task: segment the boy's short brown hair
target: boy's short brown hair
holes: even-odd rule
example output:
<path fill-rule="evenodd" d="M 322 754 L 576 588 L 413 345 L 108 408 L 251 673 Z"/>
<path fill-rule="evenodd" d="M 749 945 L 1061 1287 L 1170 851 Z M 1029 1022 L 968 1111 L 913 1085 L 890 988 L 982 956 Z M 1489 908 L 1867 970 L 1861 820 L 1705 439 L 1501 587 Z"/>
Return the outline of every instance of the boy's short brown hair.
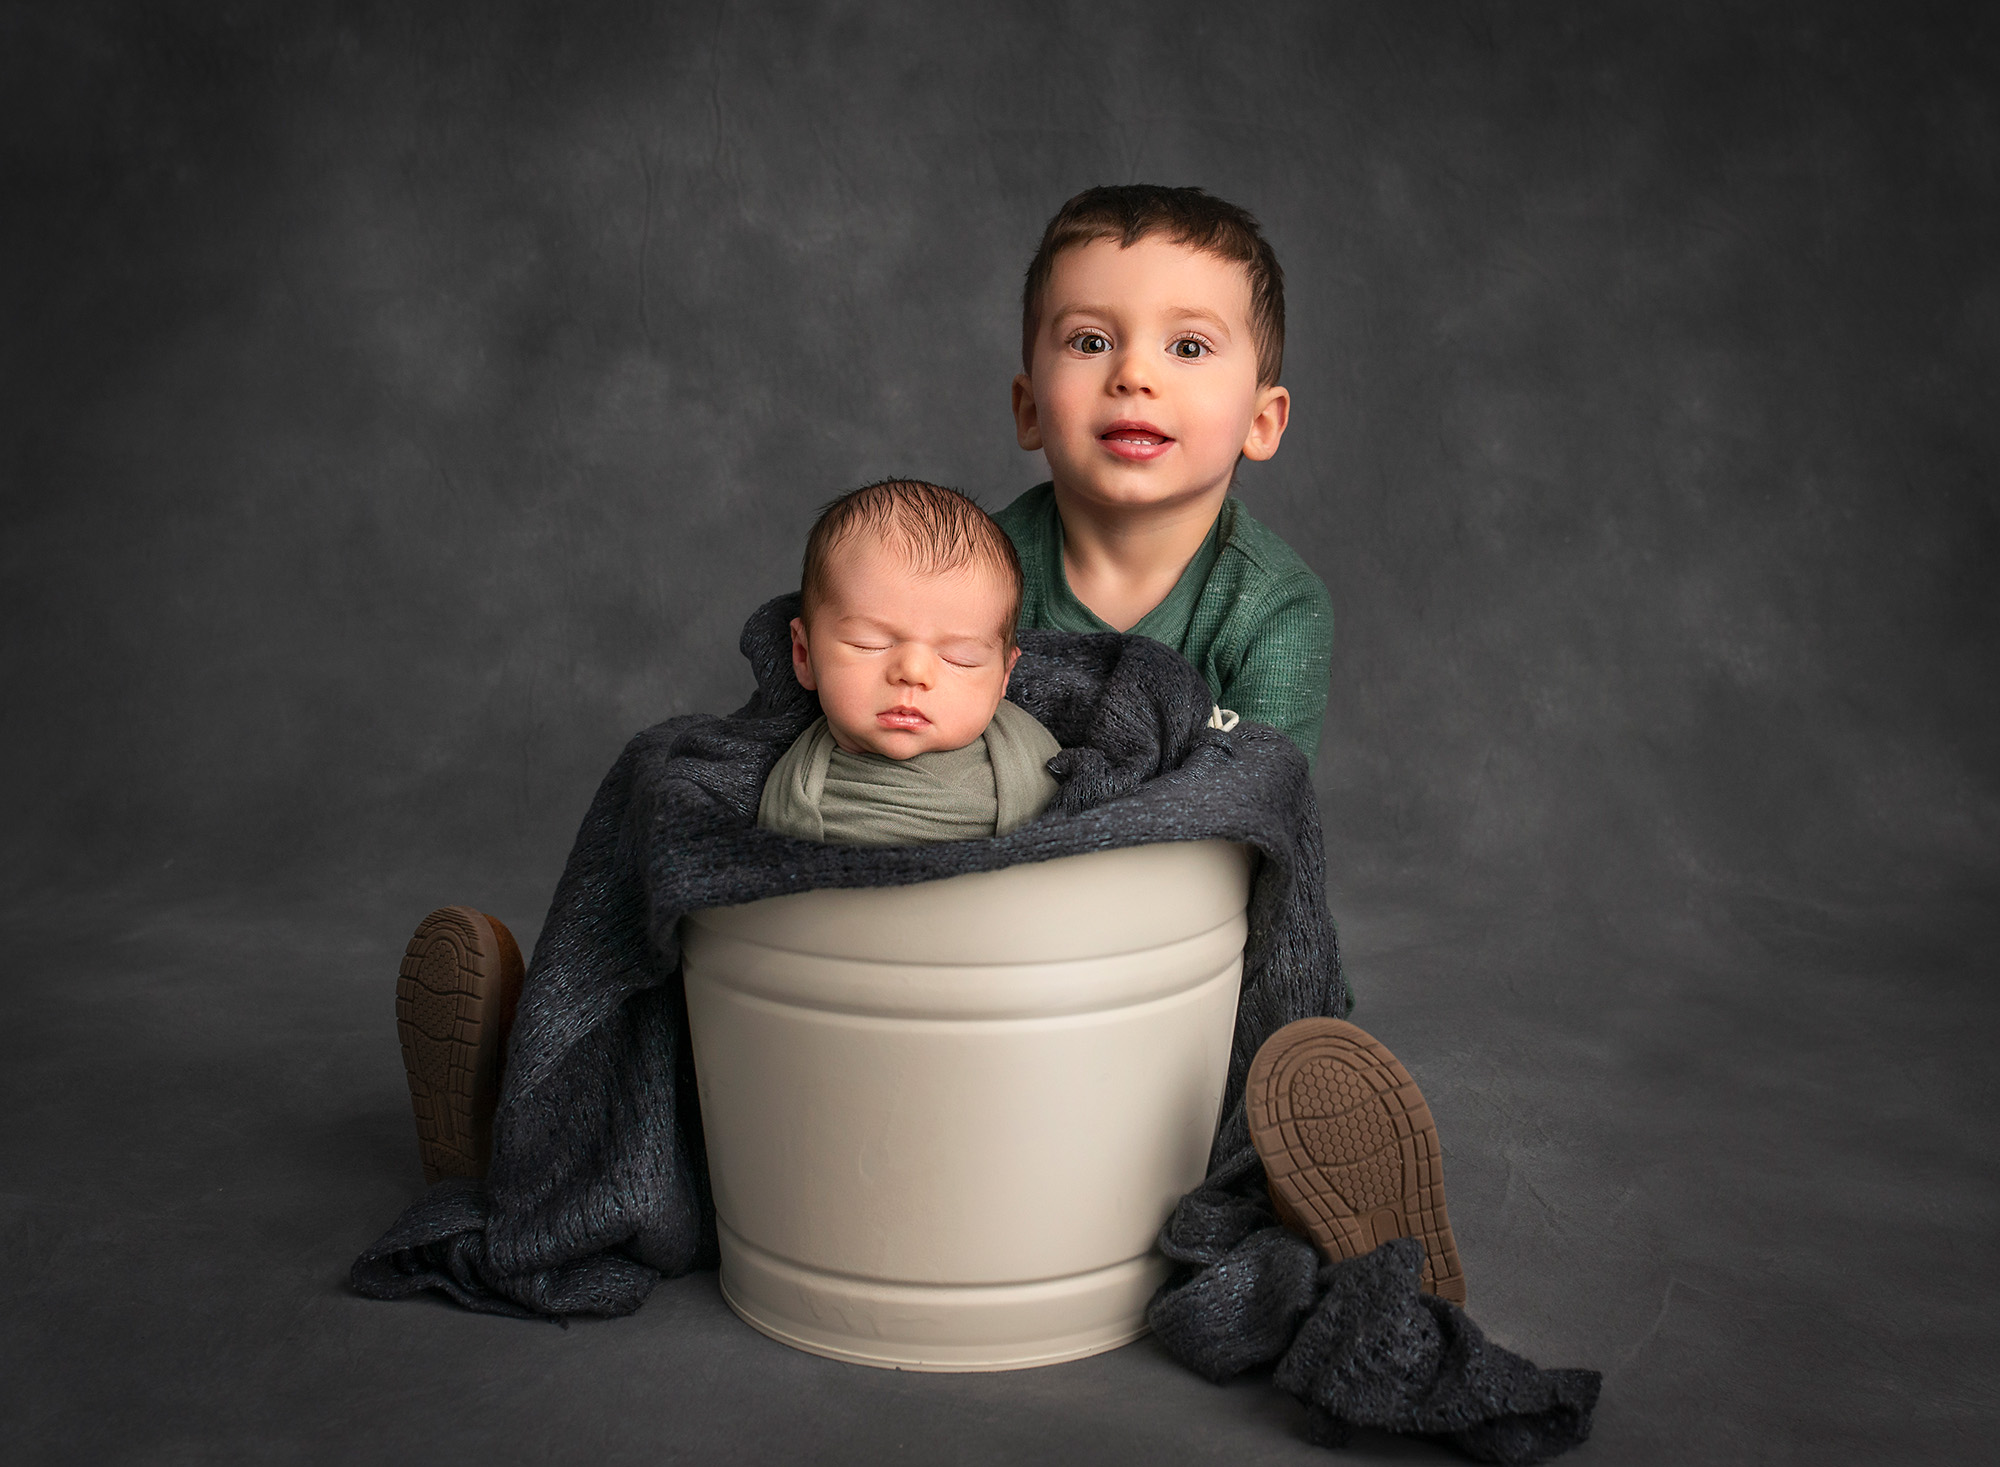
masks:
<path fill-rule="evenodd" d="M 824 506 L 807 539 L 802 570 L 802 618 L 809 624 L 823 594 L 828 564 L 840 547 L 857 535 L 872 533 L 899 549 L 918 573 L 933 574 L 981 565 L 1001 573 L 1011 591 L 1002 630 L 1003 648 L 1013 649 L 1023 590 L 1023 572 L 1013 542 L 993 518 L 967 495 L 932 483 L 910 479 L 886 479 L 843 494 Z"/>
<path fill-rule="evenodd" d="M 1244 265 L 1251 288 L 1250 324 L 1257 350 L 1259 387 L 1277 384 L 1282 366 L 1284 339 L 1283 272 L 1253 215 L 1198 188 L 1134 184 L 1093 187 L 1068 200 L 1049 223 L 1026 275 L 1023 296 L 1023 370 L 1032 373 L 1033 344 L 1039 325 L 1041 303 L 1057 256 L 1065 249 L 1101 239 L 1115 239 L 1125 248 L 1155 233 L 1186 247 Z"/>

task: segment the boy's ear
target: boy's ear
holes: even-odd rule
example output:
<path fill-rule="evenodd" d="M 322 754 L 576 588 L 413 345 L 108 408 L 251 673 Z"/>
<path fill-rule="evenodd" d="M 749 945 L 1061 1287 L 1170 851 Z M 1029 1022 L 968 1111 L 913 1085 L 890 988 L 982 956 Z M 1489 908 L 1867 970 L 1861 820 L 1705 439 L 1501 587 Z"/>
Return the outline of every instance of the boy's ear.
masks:
<path fill-rule="evenodd" d="M 1276 453 L 1288 422 L 1290 394 L 1285 387 L 1274 385 L 1260 391 L 1257 409 L 1252 419 L 1242 450 L 1243 454 L 1254 461 L 1268 460 Z"/>
<path fill-rule="evenodd" d="M 792 663 L 797 680 L 803 688 L 809 691 L 816 691 L 816 684 L 808 655 L 807 633 L 802 618 L 793 618 L 790 623 Z"/>
<path fill-rule="evenodd" d="M 1031 380 L 1026 373 L 1015 375 L 1012 386 L 1012 410 L 1017 429 L 1017 441 L 1020 448 L 1031 451 L 1042 449 L 1043 443 Z"/>

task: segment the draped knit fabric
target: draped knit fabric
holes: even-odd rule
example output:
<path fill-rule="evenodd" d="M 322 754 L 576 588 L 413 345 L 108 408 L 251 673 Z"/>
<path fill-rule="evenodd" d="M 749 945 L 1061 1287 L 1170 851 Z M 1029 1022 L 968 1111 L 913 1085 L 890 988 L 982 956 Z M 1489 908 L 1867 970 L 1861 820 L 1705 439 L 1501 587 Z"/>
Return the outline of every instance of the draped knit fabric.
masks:
<path fill-rule="evenodd" d="M 886 887 L 1156 841 L 1228 839 L 1256 852 L 1243 975 L 1222 1112 L 1204 1183 L 1165 1222 L 1159 1245 L 1176 1266 L 1148 1315 L 1164 1347 L 1211 1378 L 1276 1364 L 1276 1380 L 1309 1403 L 1315 1432 L 1331 1441 L 1354 1424 L 1433 1434 L 1492 1461 L 1533 1462 L 1587 1435 L 1594 1375 L 1541 1370 L 1484 1342 L 1456 1307 L 1416 1293 L 1406 1245 L 1391 1244 L 1355 1264 L 1319 1269 L 1310 1246 L 1276 1228 L 1246 1124 L 1243 1090 L 1249 1062 L 1268 1035 L 1297 1017 L 1344 1014 L 1349 1005 L 1327 906 L 1320 822 L 1304 758 L 1284 736 L 1247 720 L 1229 732 L 1206 727 L 1214 704 L 1203 678 L 1175 653 L 1148 638 L 1026 632 L 1009 694 L 1057 738 L 1057 798 L 1040 817 L 1007 835 L 921 846 L 867 847 L 810 842 L 756 827 L 765 777 L 820 711 L 791 673 L 788 626 L 798 600 L 788 595 L 755 612 L 742 637 L 758 692 L 736 715 L 680 717 L 636 735 L 607 775 L 586 814 L 531 960 L 506 1059 L 488 1180 L 439 1182 L 353 1264 L 352 1287 L 375 1299 L 435 1291 L 471 1309 L 508 1315 L 623 1315 L 639 1307 L 659 1277 L 715 1265 L 715 1233 L 681 983 L 678 921 L 687 912 L 816 888 Z M 1063 1205 L 1053 1179 L 1046 1205 Z"/>

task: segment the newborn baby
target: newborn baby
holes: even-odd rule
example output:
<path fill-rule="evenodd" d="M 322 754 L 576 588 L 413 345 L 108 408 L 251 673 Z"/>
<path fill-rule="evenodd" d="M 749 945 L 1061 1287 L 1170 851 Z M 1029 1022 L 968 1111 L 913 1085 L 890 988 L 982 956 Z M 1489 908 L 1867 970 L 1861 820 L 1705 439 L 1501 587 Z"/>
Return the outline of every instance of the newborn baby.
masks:
<path fill-rule="evenodd" d="M 1045 766 L 1060 746 L 1042 723 L 1003 698 L 1015 660 L 1023 575 L 1011 540 L 981 508 L 955 491 L 919 481 L 891 480 L 854 490 L 826 506 L 808 538 L 802 577 L 802 615 L 791 622 L 793 667 L 801 686 L 818 694 L 823 714 L 781 757 L 764 784 L 757 824 L 816 841 L 879 846 L 966 839 L 1007 833 L 1032 820 L 1053 798 L 1057 784 Z"/>

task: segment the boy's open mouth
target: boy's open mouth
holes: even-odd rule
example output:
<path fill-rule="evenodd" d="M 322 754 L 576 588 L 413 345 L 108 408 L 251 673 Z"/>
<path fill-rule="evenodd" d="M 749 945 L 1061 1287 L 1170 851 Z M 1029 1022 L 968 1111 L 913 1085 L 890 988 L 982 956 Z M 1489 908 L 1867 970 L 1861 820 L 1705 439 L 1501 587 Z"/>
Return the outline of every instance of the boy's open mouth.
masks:
<path fill-rule="evenodd" d="M 905 706 L 898 706 L 878 713 L 878 724 L 886 728 L 908 730 L 919 730 L 929 726 L 930 720 L 917 709 Z"/>
<path fill-rule="evenodd" d="M 1099 441 L 1115 454 L 1128 460 L 1143 461 L 1158 457 L 1174 444 L 1172 438 L 1150 424 L 1134 421 L 1119 421 L 1099 435 Z"/>

